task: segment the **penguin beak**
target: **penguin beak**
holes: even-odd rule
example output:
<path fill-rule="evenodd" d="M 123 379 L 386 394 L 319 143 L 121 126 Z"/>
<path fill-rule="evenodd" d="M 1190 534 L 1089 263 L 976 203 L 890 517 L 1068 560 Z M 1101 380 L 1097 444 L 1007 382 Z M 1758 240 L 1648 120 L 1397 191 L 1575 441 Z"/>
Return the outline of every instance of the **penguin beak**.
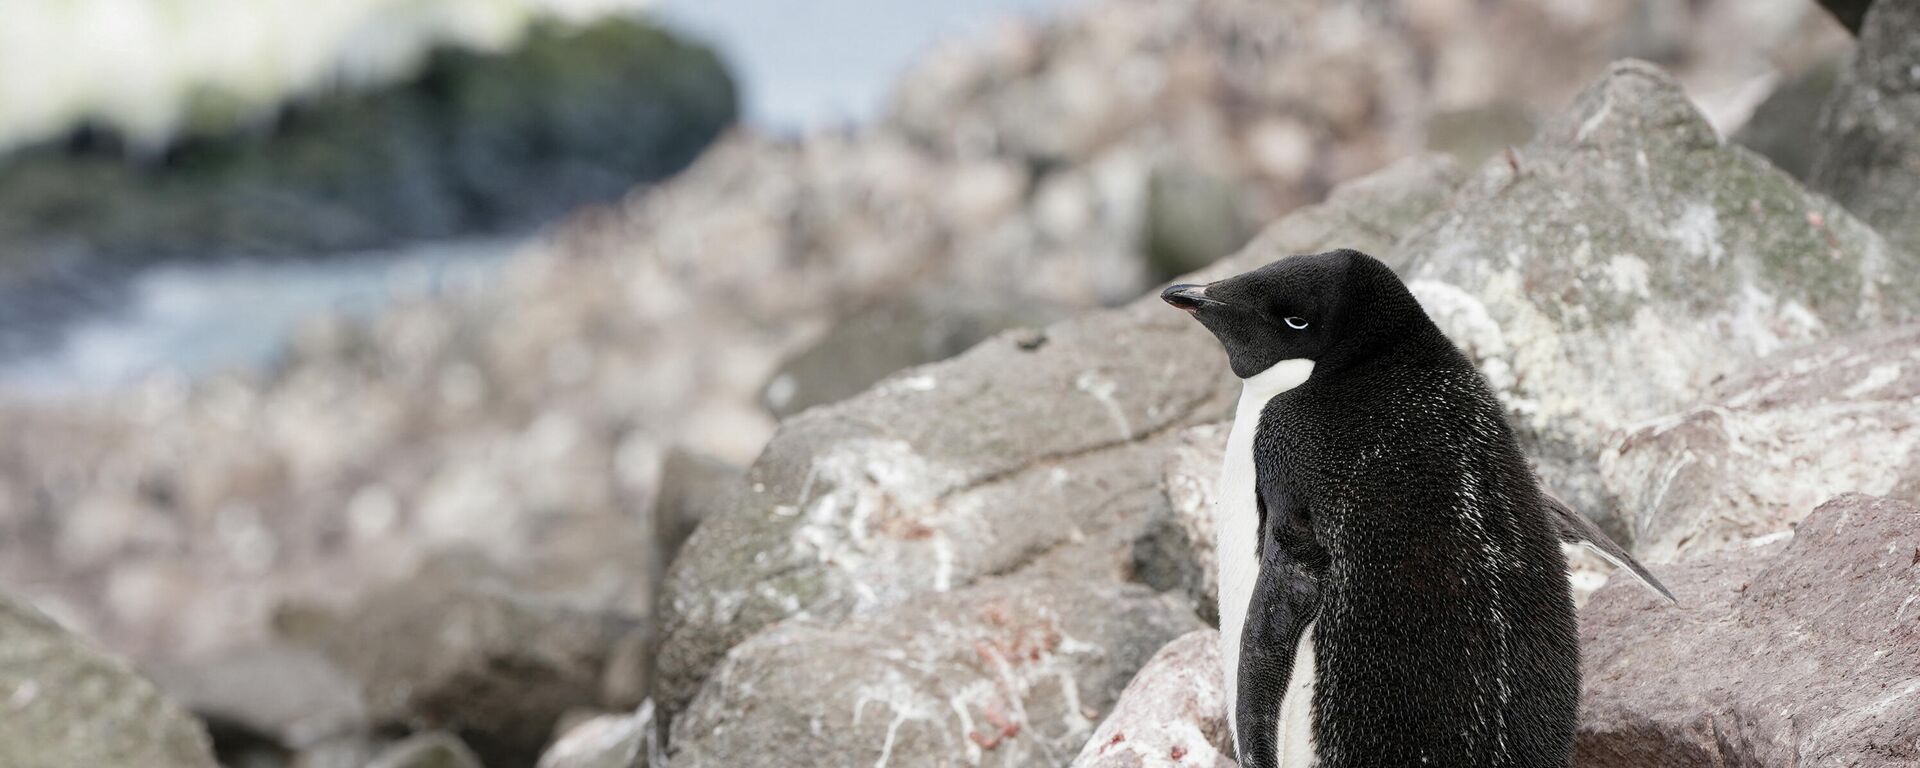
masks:
<path fill-rule="evenodd" d="M 1176 284 L 1165 289 L 1161 294 L 1162 300 L 1174 307 L 1190 313 L 1195 313 L 1206 305 L 1223 303 L 1205 295 L 1207 286 L 1195 284 Z"/>

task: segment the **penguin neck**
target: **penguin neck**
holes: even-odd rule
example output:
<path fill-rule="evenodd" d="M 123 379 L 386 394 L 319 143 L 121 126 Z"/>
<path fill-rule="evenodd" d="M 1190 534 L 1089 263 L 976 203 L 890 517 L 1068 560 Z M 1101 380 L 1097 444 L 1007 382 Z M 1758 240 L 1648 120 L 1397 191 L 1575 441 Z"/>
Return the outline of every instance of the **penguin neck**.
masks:
<path fill-rule="evenodd" d="M 1297 387 L 1307 381 L 1315 368 L 1315 360 L 1300 358 L 1278 361 L 1259 373 L 1242 379 L 1243 389 L 1240 402 L 1243 407 L 1251 406 L 1257 410 L 1274 397 Z"/>

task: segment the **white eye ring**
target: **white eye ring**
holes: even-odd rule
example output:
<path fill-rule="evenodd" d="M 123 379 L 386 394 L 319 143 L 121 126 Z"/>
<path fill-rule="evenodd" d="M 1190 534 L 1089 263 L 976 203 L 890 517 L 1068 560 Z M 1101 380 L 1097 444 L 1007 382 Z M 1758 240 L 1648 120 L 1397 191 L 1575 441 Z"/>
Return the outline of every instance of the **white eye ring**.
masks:
<path fill-rule="evenodd" d="M 1304 329 L 1308 327 L 1308 322 L 1302 318 L 1296 317 L 1288 317 L 1284 319 L 1287 326 L 1293 329 L 1298 330 Z"/>

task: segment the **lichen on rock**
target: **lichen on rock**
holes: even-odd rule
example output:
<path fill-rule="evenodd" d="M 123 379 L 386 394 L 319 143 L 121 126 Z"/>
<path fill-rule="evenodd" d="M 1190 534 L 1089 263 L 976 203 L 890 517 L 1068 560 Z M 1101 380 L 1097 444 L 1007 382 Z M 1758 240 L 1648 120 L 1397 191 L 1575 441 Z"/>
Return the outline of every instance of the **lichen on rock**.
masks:
<path fill-rule="evenodd" d="M 1725 146 L 1670 78 L 1650 64 L 1618 62 L 1532 143 L 1509 158 L 1490 160 L 1441 213 L 1410 235 L 1396 264 L 1445 330 L 1466 348 L 1493 381 L 1549 485 L 1588 512 L 1610 517 L 1618 502 L 1593 467 L 1598 449 L 1612 432 L 1685 407 L 1711 382 L 1766 354 L 1847 331 L 1920 315 L 1920 285 L 1901 277 L 1920 272 L 1920 260 L 1897 249 L 1833 202 L 1802 190 L 1792 178 L 1742 149 Z"/>

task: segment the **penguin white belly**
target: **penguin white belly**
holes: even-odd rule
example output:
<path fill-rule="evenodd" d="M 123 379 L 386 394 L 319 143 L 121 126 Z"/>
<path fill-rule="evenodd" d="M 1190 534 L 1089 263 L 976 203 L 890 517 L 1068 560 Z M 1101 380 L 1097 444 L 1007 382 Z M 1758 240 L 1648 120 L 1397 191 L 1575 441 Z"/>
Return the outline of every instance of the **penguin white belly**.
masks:
<path fill-rule="evenodd" d="M 1278 734 L 1276 743 L 1278 747 L 1279 768 L 1311 768 L 1319 762 L 1312 741 L 1312 696 L 1315 683 L 1315 655 L 1313 637 L 1317 621 L 1310 621 L 1302 632 L 1294 653 L 1287 690 L 1282 699 L 1277 726 Z"/>
<path fill-rule="evenodd" d="M 1253 443 L 1263 409 L 1272 398 L 1305 382 L 1314 368 L 1313 360 L 1286 359 L 1243 381 L 1243 389 L 1228 438 L 1221 476 L 1215 495 L 1216 555 L 1218 572 L 1221 655 L 1224 667 L 1230 731 L 1237 737 L 1238 665 L 1243 628 L 1259 572 L 1257 549 L 1260 534 Z M 1310 712 L 1302 717 L 1310 721 Z M 1293 696 L 1291 683 L 1288 698 Z"/>

